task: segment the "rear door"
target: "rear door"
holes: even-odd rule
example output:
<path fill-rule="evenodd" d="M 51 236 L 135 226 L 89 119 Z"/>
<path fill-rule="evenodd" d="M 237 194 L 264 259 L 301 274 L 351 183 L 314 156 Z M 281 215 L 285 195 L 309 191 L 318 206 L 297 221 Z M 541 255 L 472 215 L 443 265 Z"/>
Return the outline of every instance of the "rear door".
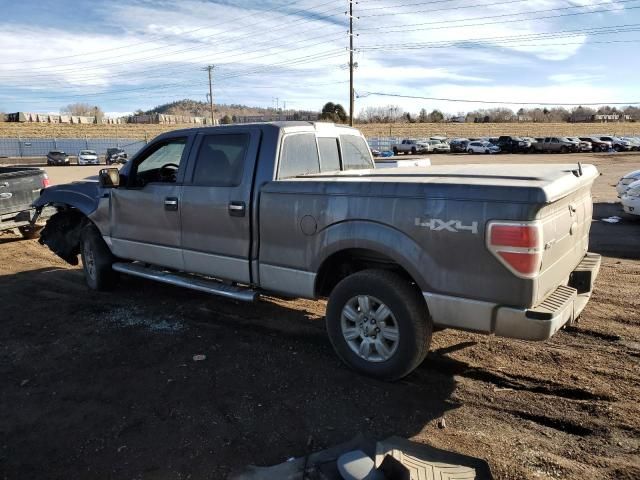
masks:
<path fill-rule="evenodd" d="M 190 137 L 186 135 L 162 139 L 150 145 L 133 160 L 127 184 L 116 189 L 111 189 L 111 239 L 113 253 L 119 257 L 147 262 L 151 264 L 182 270 L 184 265 L 180 248 L 180 208 L 182 193 L 182 187 Z"/>
<path fill-rule="evenodd" d="M 231 127 L 198 135 L 187 173 L 181 201 L 182 245 L 185 270 L 223 279 L 251 284 L 251 275 L 249 258 L 252 239 L 250 201 L 252 191 L 254 170 L 261 137 L 260 130 L 243 127 Z"/>

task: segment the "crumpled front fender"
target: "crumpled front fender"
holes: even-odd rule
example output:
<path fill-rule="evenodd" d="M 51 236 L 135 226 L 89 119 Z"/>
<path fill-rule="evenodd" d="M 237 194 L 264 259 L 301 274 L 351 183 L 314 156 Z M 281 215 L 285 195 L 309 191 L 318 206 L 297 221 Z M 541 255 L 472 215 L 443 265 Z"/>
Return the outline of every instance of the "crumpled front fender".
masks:
<path fill-rule="evenodd" d="M 79 182 L 54 186 L 43 189 L 40 196 L 34 201 L 32 205 L 37 208 L 41 208 L 47 205 L 65 205 L 74 208 L 78 210 L 87 216 L 94 212 L 98 206 L 100 199 L 103 195 L 103 190 L 97 182 Z"/>

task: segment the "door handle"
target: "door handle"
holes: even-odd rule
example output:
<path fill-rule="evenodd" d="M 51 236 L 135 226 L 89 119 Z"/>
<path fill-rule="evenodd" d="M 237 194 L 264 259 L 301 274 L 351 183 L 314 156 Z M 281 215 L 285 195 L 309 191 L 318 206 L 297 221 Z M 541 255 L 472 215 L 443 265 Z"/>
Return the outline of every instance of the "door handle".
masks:
<path fill-rule="evenodd" d="M 170 211 L 177 211 L 178 209 L 178 198 L 176 197 L 166 197 L 164 201 L 165 210 Z"/>
<path fill-rule="evenodd" d="M 244 217 L 245 215 L 246 205 L 245 207 L 245 202 L 232 201 L 231 203 L 230 201 L 228 208 L 230 217 L 231 216 Z"/>

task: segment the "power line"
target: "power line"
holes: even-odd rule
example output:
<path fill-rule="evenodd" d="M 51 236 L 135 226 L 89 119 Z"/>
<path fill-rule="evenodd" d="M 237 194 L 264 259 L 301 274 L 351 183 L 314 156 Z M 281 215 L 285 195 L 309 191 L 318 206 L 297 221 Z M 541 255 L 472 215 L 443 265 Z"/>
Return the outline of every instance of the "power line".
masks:
<path fill-rule="evenodd" d="M 24 60 L 16 62 L 4 62 L 5 65 L 51 61 L 68 58 L 74 58 L 84 56 L 92 56 L 98 53 L 102 53 L 106 52 L 115 51 L 139 45 L 150 43 L 167 36 L 165 35 L 158 35 L 148 40 L 111 48 L 71 55 L 56 57 L 52 57 L 41 59 L 36 59 Z M 232 22 L 256 15 L 263 15 L 270 12 L 276 12 L 280 7 L 275 7 L 248 14 L 244 14 L 235 18 L 227 20 L 227 23 Z M 290 13 L 285 14 L 292 15 L 308 12 L 310 8 L 318 8 L 336 2 L 337 0 L 330 1 L 315 5 Z M 203 26 L 180 33 L 183 35 L 197 32 L 210 27 L 208 26 Z M 218 35 L 224 31 L 202 38 L 207 38 Z M 292 5 L 304 0 L 291 1 Z M 266 20 L 249 25 L 249 27 L 259 24 Z M 226 31 L 226 32 L 237 31 L 236 29 Z M 167 48 L 165 46 L 157 48 Z"/>
<path fill-rule="evenodd" d="M 452 25 L 450 23 L 490 19 L 500 17 L 510 17 L 516 15 L 529 15 L 539 13 L 545 13 L 555 11 L 560 11 L 575 8 L 586 8 L 573 6 L 574 7 L 564 7 L 506 14 L 477 17 L 463 18 L 463 19 L 416 23 L 412 24 L 369 27 L 361 29 L 361 34 L 378 34 L 382 31 L 384 33 L 393 33 L 440 29 L 446 28 L 451 29 L 466 27 L 491 25 L 553 18 L 611 12 L 621 10 L 615 9 L 608 9 L 594 10 L 586 12 L 576 12 L 564 14 L 533 18 L 517 19 L 511 19 L 507 21 L 501 20 L 494 22 L 489 22 L 460 25 Z M 406 27 L 438 25 L 448 24 L 440 27 L 432 27 L 412 29 Z M 620 0 L 618 3 L 635 2 L 639 0 Z M 638 5 L 631 7 L 625 7 L 625 10 L 638 9 Z M 599 4 L 593 4 L 588 7 L 611 4 L 606 2 Z M 401 30 L 394 30 L 383 31 L 388 28 L 401 28 Z"/>
<path fill-rule="evenodd" d="M 114 59 L 118 59 L 117 62 L 105 64 L 95 64 L 95 66 L 88 66 L 86 62 L 78 62 L 53 66 L 44 66 L 34 67 L 27 70 L 29 72 L 41 70 L 49 72 L 41 75 L 50 75 L 50 71 L 54 68 L 56 72 L 72 73 L 76 71 L 76 68 L 59 68 L 62 67 L 73 67 L 79 65 L 83 66 L 83 70 L 93 70 L 101 68 L 141 62 L 147 60 L 165 57 L 169 54 L 173 54 L 189 52 L 211 47 L 212 46 L 208 44 L 193 46 L 179 50 L 170 51 L 166 51 L 166 46 L 156 47 L 147 51 L 164 50 L 157 55 L 144 57 L 123 61 L 122 56 L 100 59 L 100 61 Z M 252 34 L 242 34 L 227 38 L 221 37 L 217 34 L 211 35 L 216 37 L 216 41 L 228 41 L 236 39 L 242 39 L 243 41 L 256 36 L 264 37 L 264 32 L 255 32 Z M 314 18 L 294 22 L 290 22 L 282 26 L 270 29 L 269 33 L 285 29 L 291 29 L 292 26 L 297 26 L 318 20 Z M 20 70 L 10 70 L 9 75 L 13 74 L 14 78 L 24 76 L 24 74 L 20 74 Z M 218 53 L 231 52 L 238 50 L 238 46 Z M 274 41 L 274 39 L 269 39 L 257 44 L 265 44 Z M 243 28 L 251 27 L 257 25 L 262 22 L 258 22 L 247 26 Z M 329 16 L 334 17 L 342 15 L 342 13 L 336 13 Z M 232 31 L 237 33 L 237 28 Z M 6 74 L 1 77 L 7 78 Z M 327 38 L 325 34 L 322 38 Z M 142 53 L 137 51 L 135 54 Z"/>
<path fill-rule="evenodd" d="M 461 99 L 419 96 L 396 94 L 377 92 L 367 92 L 358 95 L 358 98 L 362 98 L 372 96 L 377 96 L 392 97 L 435 101 L 454 102 L 467 103 L 490 104 L 521 105 L 563 106 L 587 106 L 610 105 L 636 105 L 640 104 L 640 101 L 626 102 L 590 102 L 568 103 L 533 102 L 496 101 Z"/>

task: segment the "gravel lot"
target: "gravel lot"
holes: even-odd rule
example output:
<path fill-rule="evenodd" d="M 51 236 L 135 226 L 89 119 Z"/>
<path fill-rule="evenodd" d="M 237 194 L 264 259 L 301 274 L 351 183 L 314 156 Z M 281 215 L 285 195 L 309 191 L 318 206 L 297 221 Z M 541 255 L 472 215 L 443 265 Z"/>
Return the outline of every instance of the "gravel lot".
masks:
<path fill-rule="evenodd" d="M 595 207 L 591 250 L 605 254 L 595 293 L 576 327 L 562 331 L 545 343 L 531 343 L 451 331 L 436 333 L 428 359 L 410 376 L 398 383 L 383 383 L 353 374 L 335 358 L 323 329 L 324 302 L 267 298 L 251 306 L 127 277 L 116 291 L 107 295 L 87 291 L 80 269 L 68 266 L 35 241 L 25 241 L 14 235 L 0 235 L 0 284 L 3 328 L 0 332 L 0 478 L 219 479 L 244 464 L 270 465 L 304 454 L 308 436 L 312 434 L 316 450 L 343 442 L 362 432 L 380 439 L 393 434 L 486 459 L 497 479 L 595 478 L 640 479 L 640 222 L 621 213 L 613 186 L 621 174 L 640 167 L 639 154 L 593 154 L 585 155 L 503 155 L 491 157 L 432 155 L 433 163 L 507 162 L 594 162 L 603 174 L 594 188 Z M 97 167 L 48 167 L 52 182 L 59 183 L 96 174 Z M 620 223 L 608 224 L 599 220 L 612 214 L 623 217 Z M 436 422 L 444 415 L 447 428 L 439 429 Z M 192 360 L 199 353 L 207 356 L 202 362 Z"/>

